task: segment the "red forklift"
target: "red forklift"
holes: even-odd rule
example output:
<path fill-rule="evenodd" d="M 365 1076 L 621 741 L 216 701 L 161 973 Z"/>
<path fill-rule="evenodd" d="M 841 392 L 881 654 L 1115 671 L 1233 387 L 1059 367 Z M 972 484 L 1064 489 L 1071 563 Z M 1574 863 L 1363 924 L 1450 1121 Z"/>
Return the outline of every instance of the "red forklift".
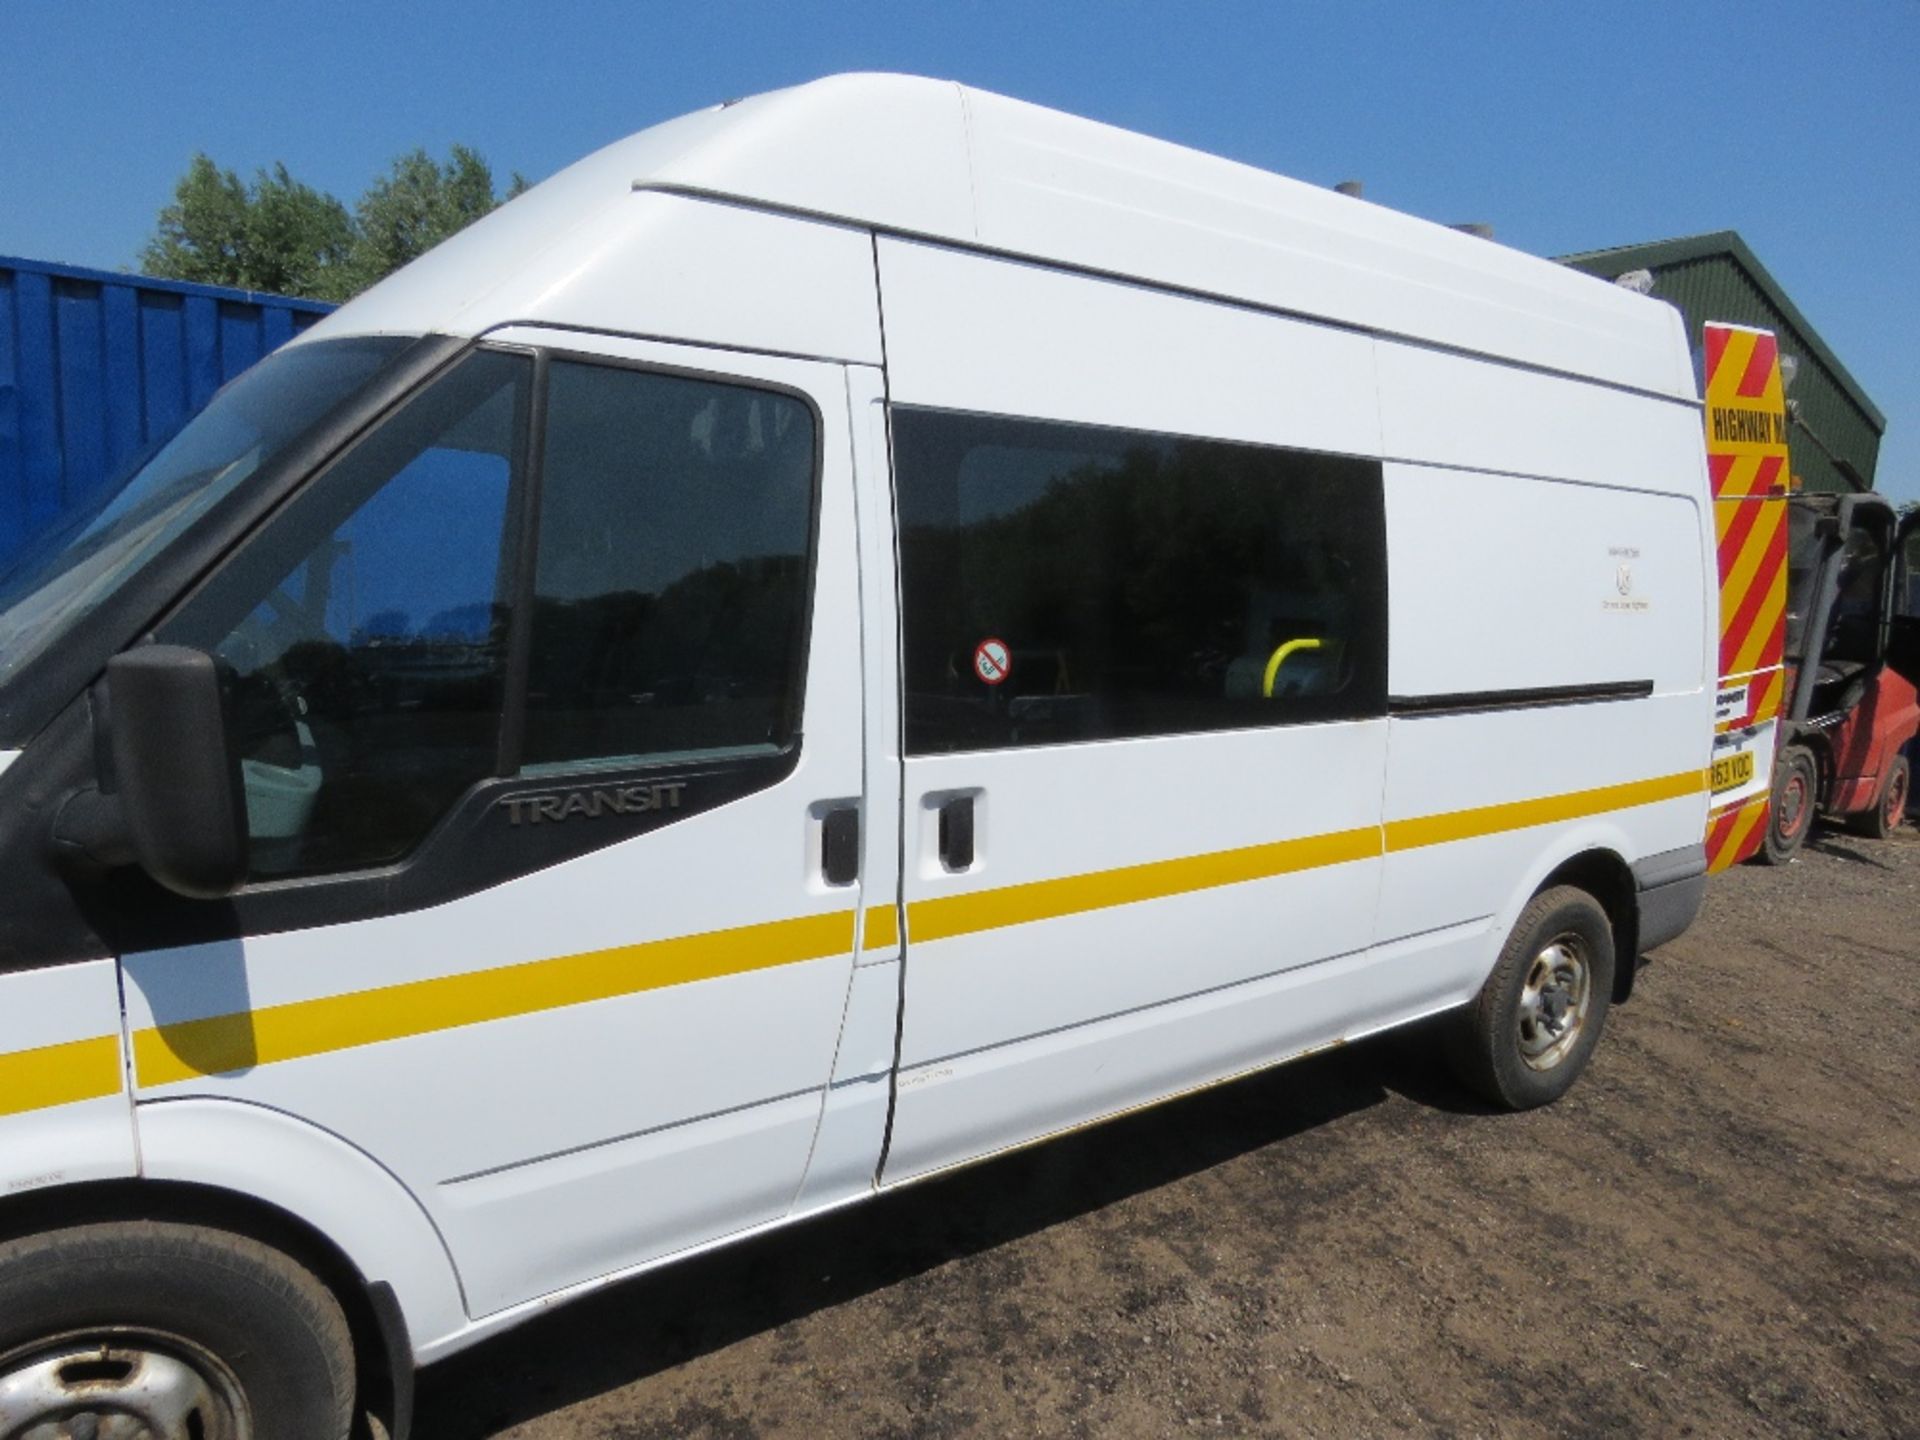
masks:
<path fill-rule="evenodd" d="M 1920 509 L 1901 518 L 1885 497 L 1865 491 L 1852 494 L 1795 493 L 1787 497 L 1788 573 L 1785 636 L 1786 695 L 1781 709 L 1765 837 L 1756 857 L 1770 864 L 1785 864 L 1800 848 L 1818 815 L 1882 839 L 1904 822 L 1914 791 L 1909 749 L 1920 729 Z"/>

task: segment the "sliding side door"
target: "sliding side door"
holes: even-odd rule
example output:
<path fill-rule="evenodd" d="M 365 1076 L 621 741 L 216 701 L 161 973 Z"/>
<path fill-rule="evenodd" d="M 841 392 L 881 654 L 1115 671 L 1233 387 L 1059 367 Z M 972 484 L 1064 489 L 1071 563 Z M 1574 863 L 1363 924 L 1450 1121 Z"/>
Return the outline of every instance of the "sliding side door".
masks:
<path fill-rule="evenodd" d="M 1269 316 L 918 244 L 881 243 L 899 537 L 904 715 L 903 889 L 907 929 L 900 1072 L 886 1178 L 899 1181 L 1322 1044 L 1378 1009 L 1366 976 L 1379 869 L 1386 665 L 1383 512 L 1369 340 Z"/>

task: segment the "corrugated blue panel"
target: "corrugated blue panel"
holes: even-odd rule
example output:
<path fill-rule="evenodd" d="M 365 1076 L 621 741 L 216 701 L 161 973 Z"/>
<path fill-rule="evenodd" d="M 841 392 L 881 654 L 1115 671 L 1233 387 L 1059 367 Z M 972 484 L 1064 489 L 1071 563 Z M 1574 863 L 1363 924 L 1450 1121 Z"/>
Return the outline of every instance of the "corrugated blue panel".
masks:
<path fill-rule="evenodd" d="M 197 411 L 205 405 L 222 383 L 219 354 L 218 302 L 206 295 L 187 296 L 184 305 L 185 335 L 185 371 L 187 383 L 187 404 L 189 411 Z"/>
<path fill-rule="evenodd" d="M 218 306 L 222 381 L 257 361 L 263 353 L 260 314 L 257 306 L 244 306 L 222 301 Z"/>
<path fill-rule="evenodd" d="M 24 468 L 20 430 L 19 374 L 14 274 L 0 270 L 0 557 L 19 544 L 25 533 Z"/>
<path fill-rule="evenodd" d="M 60 510 L 83 503 L 104 474 L 107 455 L 105 420 L 107 407 L 101 287 L 91 282 L 59 279 L 53 283 L 61 452 L 61 482 L 58 493 Z"/>
<path fill-rule="evenodd" d="M 62 452 L 60 442 L 56 351 L 51 278 L 48 274 L 19 271 L 15 283 L 19 375 L 22 505 L 25 526 L 29 532 L 51 523 L 61 512 Z"/>
<path fill-rule="evenodd" d="M 176 432 L 188 414 L 185 368 L 184 297 L 163 293 L 143 293 L 140 297 L 141 350 L 143 377 L 143 431 L 150 440 Z"/>
<path fill-rule="evenodd" d="M 270 351 L 289 340 L 295 332 L 293 315 L 284 309 L 268 308 L 261 313 L 261 328 L 264 351 Z"/>
<path fill-rule="evenodd" d="M 103 292 L 104 387 L 106 408 L 105 427 L 107 451 L 120 463 L 141 450 L 145 440 L 143 420 L 138 295 L 131 287 L 113 286 Z"/>
<path fill-rule="evenodd" d="M 0 566 L 34 533 L 90 500 L 143 450 L 165 440 L 227 381 L 332 309 L 316 302 L 0 257 Z"/>

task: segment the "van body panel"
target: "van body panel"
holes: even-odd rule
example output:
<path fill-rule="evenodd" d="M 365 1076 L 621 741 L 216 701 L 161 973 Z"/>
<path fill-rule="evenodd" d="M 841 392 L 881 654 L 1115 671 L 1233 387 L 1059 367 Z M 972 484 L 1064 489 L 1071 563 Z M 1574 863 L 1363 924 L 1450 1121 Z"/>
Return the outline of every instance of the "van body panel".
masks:
<path fill-rule="evenodd" d="M 327 334 L 472 334 L 454 325 L 462 309 L 523 273 L 549 273 L 544 259 L 577 227 L 605 210 L 616 209 L 628 198 L 635 169 L 661 169 L 674 157 L 726 133 L 732 123 L 721 108 L 715 107 L 672 119 L 586 155 L 444 241 L 326 317 L 320 324 L 333 324 Z"/>
<path fill-rule="evenodd" d="M 201 1098 L 144 1104 L 139 1107 L 143 1173 L 148 1178 L 211 1186 L 264 1201 L 304 1221 L 333 1242 L 367 1281 L 391 1285 L 415 1342 L 459 1331 L 467 1318 L 456 1270 L 444 1240 L 417 1197 L 401 1179 L 368 1154 L 308 1120 L 261 1105 Z"/>
<path fill-rule="evenodd" d="M 906 767 L 911 808 L 906 836 L 909 964 L 901 1063 L 914 1067 L 1363 949 L 1369 942 L 1377 869 L 1378 777 L 1384 765 L 1386 722 L 1375 721 L 911 759 Z M 976 864 L 963 874 L 947 873 L 937 850 L 937 801 L 976 785 Z M 1249 858 L 1262 877 L 1223 883 L 1191 862 L 1295 842 L 1300 851 Z M 1024 886 L 1056 884 L 1059 896 L 1007 915 Z"/>
<path fill-rule="evenodd" d="M 1691 496 L 1697 492 L 1697 478 L 1688 460 L 1700 451 L 1698 405 L 1658 399 L 1596 384 L 1569 383 L 1566 378 L 1397 342 L 1381 341 L 1377 360 L 1385 457 L 1428 464 Z"/>
<path fill-rule="evenodd" d="M 948 82 L 893 75 L 842 75 L 672 120 L 595 153 L 498 210 L 320 323 L 309 335 L 431 330 L 468 335 L 459 312 L 506 273 L 541 264 L 544 250 L 632 187 L 687 192 L 1107 273 L 1684 399 L 1696 396 L 1683 333 L 1671 307 L 1512 249 L 1252 167 Z"/>
<path fill-rule="evenodd" d="M 1520 878 L 1544 863 L 1543 875 L 1586 845 L 1615 852 L 1626 864 L 1692 843 L 1706 816 L 1705 735 L 1710 733 L 1699 694 L 1453 715 L 1433 715 L 1391 720 L 1385 792 L 1386 850 L 1379 929 L 1386 940 L 1433 931 L 1472 916 L 1504 915 Z"/>
<path fill-rule="evenodd" d="M 1655 306 L 1614 286 L 1586 286 L 1567 268 L 1317 186 L 1003 96 L 967 89 L 980 243 L 1398 335 L 1661 393 L 1690 395 L 1692 378 Z"/>
<path fill-rule="evenodd" d="M 21 752 L 17 751 L 0 750 L 0 773 L 4 773 L 19 756 Z"/>
<path fill-rule="evenodd" d="M 352 306 L 369 305 L 372 315 L 354 328 L 477 335 L 504 325 L 534 323 L 878 365 L 881 355 L 870 237 L 864 230 L 670 194 L 616 191 L 582 218 L 555 233 L 536 264 L 513 270 L 479 263 L 466 287 L 374 288 Z M 432 267 L 438 248 L 421 262 Z"/>
<path fill-rule="evenodd" d="M 1052 1135 L 1167 1097 L 1371 1033 L 1457 1003 L 1479 985 L 1487 937 L 1482 926 L 1472 928 L 1453 949 L 1435 941 L 1413 966 L 1401 947 L 1369 948 L 1072 1029 L 901 1071 L 899 1109 L 887 1177 L 903 1181 Z"/>
<path fill-rule="evenodd" d="M 1702 571 L 1702 512 L 1690 497 L 1390 462 L 1385 471 L 1392 602 L 1389 693 L 1396 697 L 1487 696 L 1521 690 L 1642 684 L 1659 694 L 1706 695 L 1700 637 L 1707 624 L 1709 598 Z"/>
<path fill-rule="evenodd" d="M 63 1183 L 128 1176 L 137 1173 L 138 1159 L 126 1088 L 118 984 L 113 961 L 100 960 L 4 975 L 0 1003 L 0 1198 Z"/>
<path fill-rule="evenodd" d="M 846 371 L 850 433 L 854 446 L 861 650 L 867 704 L 862 718 L 866 804 L 862 866 L 864 909 L 861 917 L 858 964 L 891 964 L 897 990 L 903 931 L 901 904 L 902 735 L 900 626 L 886 373 L 877 369 L 851 365 Z M 850 1053 L 862 1053 L 874 1043 L 865 1023 L 855 1027 L 856 997 L 849 997 L 849 1025 L 835 1079 L 872 1072 L 847 1070 Z M 897 1027 L 897 993 L 894 1015 L 886 1025 L 883 1041 L 890 1068 Z"/>
<path fill-rule="evenodd" d="M 1372 339 L 1357 333 L 1121 283 L 882 236 L 877 246 L 886 319 L 890 398 L 904 404 L 1061 420 L 1370 456 L 1381 453 Z"/>

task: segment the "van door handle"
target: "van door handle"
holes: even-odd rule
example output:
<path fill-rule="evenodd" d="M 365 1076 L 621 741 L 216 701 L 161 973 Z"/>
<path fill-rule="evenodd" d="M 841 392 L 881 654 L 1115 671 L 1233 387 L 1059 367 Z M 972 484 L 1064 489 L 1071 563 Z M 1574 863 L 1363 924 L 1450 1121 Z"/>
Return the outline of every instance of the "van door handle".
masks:
<path fill-rule="evenodd" d="M 938 849 L 943 866 L 950 872 L 964 871 L 973 865 L 975 856 L 975 813 L 973 796 L 965 796 L 950 800 L 941 806 L 938 813 Z"/>
<path fill-rule="evenodd" d="M 850 806 L 830 811 L 822 819 L 822 871 L 825 882 L 832 886 L 849 886 L 859 878 L 860 827 L 859 809 Z"/>

